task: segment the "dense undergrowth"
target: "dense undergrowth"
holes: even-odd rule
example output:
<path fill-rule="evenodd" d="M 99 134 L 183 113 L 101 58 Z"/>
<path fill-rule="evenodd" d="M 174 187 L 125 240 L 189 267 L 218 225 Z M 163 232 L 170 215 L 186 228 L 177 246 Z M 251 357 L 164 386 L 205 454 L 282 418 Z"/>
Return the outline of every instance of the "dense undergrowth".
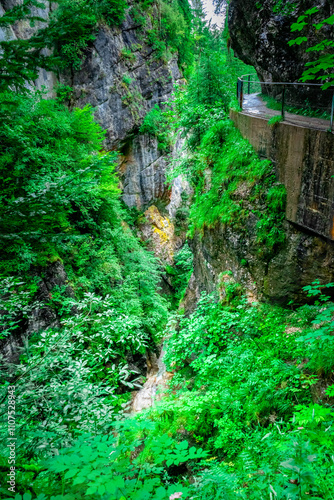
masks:
<path fill-rule="evenodd" d="M 332 304 L 323 304 L 322 299 L 313 305 L 307 305 L 293 311 L 258 303 L 248 304 L 245 298 L 235 293 L 231 283 L 226 285 L 226 303 L 220 305 L 214 296 L 203 294 L 195 312 L 189 317 L 180 316 L 173 321 L 167 343 L 165 360 L 168 369 L 175 371 L 169 395 L 146 414 L 138 417 L 141 422 L 145 418 L 155 422 L 157 436 L 165 432 L 203 448 L 210 455 L 200 464 L 191 464 L 187 472 L 195 477 L 189 494 L 181 498 L 207 499 L 244 498 L 332 498 L 334 465 L 333 454 L 333 412 L 329 395 L 333 397 L 333 379 Z M 309 291 L 320 294 L 320 287 L 316 282 Z"/>
<path fill-rule="evenodd" d="M 169 323 L 165 360 L 168 370 L 175 372 L 169 391 L 155 407 L 132 418 L 109 422 L 101 404 L 96 422 L 98 433 L 87 432 L 85 415 L 80 415 L 81 428 L 72 445 L 58 449 L 58 455 L 39 461 L 21 462 L 17 476 L 23 485 L 45 498 L 42 493 L 54 494 L 51 498 L 152 499 L 262 499 L 271 498 L 286 499 L 319 498 L 330 499 L 333 495 L 333 413 L 331 402 L 334 394 L 332 373 L 333 365 L 333 305 L 320 291 L 324 288 L 315 282 L 308 291 L 319 299 L 313 304 L 290 310 L 259 303 L 249 304 L 244 296 L 229 283 L 225 283 L 226 301 L 220 304 L 214 295 L 203 294 L 194 313 L 188 318 L 179 313 Z M 101 428 L 101 417 L 106 429 Z"/>
<path fill-rule="evenodd" d="M 0 400 L 5 401 L 8 384 L 16 386 L 16 452 L 18 467 L 35 467 L 41 459 L 72 443 L 78 432 L 92 432 L 96 435 L 107 432 L 129 397 L 123 395 L 142 381 L 146 348 L 154 349 L 167 319 L 167 302 L 158 293 L 160 273 L 157 261 L 141 244 L 130 228 L 131 219 L 119 199 L 118 181 L 114 171 L 117 154 L 100 152 L 103 135 L 101 128 L 93 119 L 92 110 L 88 107 L 71 112 L 57 101 L 43 99 L 43 95 L 6 93 L 1 95 L 1 174 L 3 185 L 0 208 L 1 220 L 1 340 L 3 346 L 10 335 L 19 335 L 28 331 L 34 332 L 22 347 L 19 364 L 1 363 L 2 388 Z M 7 422 L 2 418 L 1 466 L 5 471 Z M 59 273 L 64 276 L 60 285 L 53 285 L 45 298 L 43 280 L 53 283 Z M 42 330 L 39 325 L 44 317 L 49 318 Z M 8 491 L 3 486 L 2 495 Z"/>

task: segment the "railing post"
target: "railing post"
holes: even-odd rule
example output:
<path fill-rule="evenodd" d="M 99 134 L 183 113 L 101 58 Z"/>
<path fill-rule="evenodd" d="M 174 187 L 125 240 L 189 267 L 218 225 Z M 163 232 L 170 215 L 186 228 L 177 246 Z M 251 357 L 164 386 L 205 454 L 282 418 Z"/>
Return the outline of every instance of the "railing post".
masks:
<path fill-rule="evenodd" d="M 243 80 L 240 80 L 240 86 L 239 101 L 239 105 L 242 111 L 243 107 L 243 82 L 244 84 Z"/>
<path fill-rule="evenodd" d="M 330 124 L 330 130 L 332 133 L 333 129 L 333 124 L 334 108 L 334 94 L 333 92 L 332 103 L 331 109 Z"/>
<path fill-rule="evenodd" d="M 250 81 L 251 75 L 248 75 L 248 94 L 250 94 Z"/>
<path fill-rule="evenodd" d="M 285 93 L 286 87 L 287 86 L 283 85 L 282 96 L 282 102 L 281 113 L 282 119 L 284 122 L 285 118 L 285 108 L 284 110 L 285 104 Z"/>

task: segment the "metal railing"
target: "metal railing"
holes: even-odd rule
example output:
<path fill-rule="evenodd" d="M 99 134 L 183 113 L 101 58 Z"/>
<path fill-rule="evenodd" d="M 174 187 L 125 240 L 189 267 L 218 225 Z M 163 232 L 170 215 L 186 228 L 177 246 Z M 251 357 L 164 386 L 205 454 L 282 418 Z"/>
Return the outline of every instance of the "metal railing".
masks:
<path fill-rule="evenodd" d="M 303 101 L 308 92 L 313 92 L 313 102 L 314 100 L 314 91 L 323 86 L 322 84 L 294 82 L 282 82 L 260 81 L 256 74 L 247 74 L 238 78 L 237 85 L 237 97 L 240 108 L 243 110 L 244 99 L 246 94 L 257 94 L 264 98 L 269 97 L 273 97 L 280 109 L 280 113 L 283 120 L 285 120 L 285 113 L 289 111 L 294 114 L 301 114 L 306 117 L 319 118 L 324 118 L 330 121 L 330 131 L 333 132 L 334 122 L 334 87 L 332 86 L 318 94 L 320 104 L 310 104 L 307 98 Z M 301 94 L 300 99 L 296 99 L 297 90 L 301 87 L 303 88 Z M 323 116 L 316 116 L 315 108 L 319 114 L 322 109 Z M 278 110 L 278 106 L 272 109 Z M 289 97 L 287 104 L 287 93 Z M 323 105 L 325 101 L 328 105 Z"/>

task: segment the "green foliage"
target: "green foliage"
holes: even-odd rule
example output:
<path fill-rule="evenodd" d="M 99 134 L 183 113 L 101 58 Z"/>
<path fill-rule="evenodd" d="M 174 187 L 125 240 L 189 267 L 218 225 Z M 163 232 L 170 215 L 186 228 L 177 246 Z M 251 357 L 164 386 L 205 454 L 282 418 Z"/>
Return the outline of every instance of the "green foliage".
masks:
<path fill-rule="evenodd" d="M 30 456 L 37 458 L 48 455 L 72 442 L 76 431 L 102 433 L 109 431 L 121 403 L 116 393 L 125 392 L 139 386 L 138 377 L 142 374 L 133 366 L 133 361 L 145 356 L 146 348 L 152 343 L 151 334 L 156 333 L 165 318 L 164 301 L 144 288 L 152 278 L 145 274 L 141 279 L 142 295 L 150 293 L 142 302 L 130 285 L 136 285 L 136 277 L 133 273 L 127 281 L 120 286 L 111 289 L 110 294 L 105 296 L 87 293 L 79 301 L 57 288 L 51 291 L 49 304 L 29 304 L 29 297 L 18 290 L 15 297 L 8 297 L 8 290 L 12 295 L 21 284 L 11 280 L 6 281 L 5 297 L 1 304 L 7 311 L 2 320 L 13 330 L 18 326 L 10 324 L 8 316 L 12 316 L 17 322 L 29 313 L 26 303 L 32 308 L 39 307 L 57 312 L 59 327 L 45 329 L 26 341 L 21 357 L 21 363 L 13 367 L 4 365 L 2 372 L 2 380 L 15 380 L 17 412 L 16 416 L 18 455 L 21 461 Z M 18 316 L 12 306 L 13 302 L 16 307 L 24 305 Z M 8 383 L 3 382 L 1 396 L 5 395 Z M 147 302 L 148 310 L 143 303 L 152 297 L 154 304 Z M 1 429 L 3 434 L 6 430 L 4 423 Z"/>
<path fill-rule="evenodd" d="M 312 45 L 307 48 L 305 52 L 313 52 L 320 53 L 319 59 L 314 60 L 306 63 L 306 68 L 301 78 L 301 81 L 306 82 L 312 80 L 320 80 L 323 84 L 322 88 L 326 89 L 333 85 L 333 77 L 334 55 L 333 53 L 334 41 L 325 38 L 320 30 L 324 27 L 332 26 L 334 23 L 334 15 L 329 17 L 318 22 L 312 25 L 315 29 L 317 41 L 316 45 Z M 298 31 L 299 32 L 303 31 L 305 27 L 309 27 L 312 20 L 312 15 L 319 13 L 319 8 L 313 7 L 300 16 L 298 18 L 296 22 L 291 25 L 291 31 L 293 32 Z M 290 46 L 295 44 L 299 45 L 308 41 L 308 37 L 304 36 L 300 36 L 289 42 Z"/>
<path fill-rule="evenodd" d="M 330 309 L 333 305 L 327 302 L 314 306 L 304 306 L 293 312 L 269 305 L 255 303 L 250 306 L 242 297 L 232 305 L 222 306 L 214 297 L 203 294 L 194 313 L 188 317 L 179 315 L 170 325 L 165 358 L 167 369 L 175 371 L 170 393 L 146 415 L 158 424 L 159 435 L 168 430 L 171 436 L 182 433 L 202 445 L 211 456 L 201 470 L 196 475 L 191 498 L 201 499 L 250 498 L 256 500 L 270 493 L 282 499 L 294 498 L 300 500 L 305 497 L 306 492 L 316 498 L 331 499 L 334 487 L 327 477 L 333 477 L 334 469 L 331 457 L 334 435 L 331 427 L 334 421 L 333 410 L 326 401 L 313 403 L 311 388 L 319 381 L 312 370 L 314 352 L 306 336 L 302 342 L 296 342 L 297 331 L 311 329 L 314 316 L 322 313 L 323 308 Z M 332 314 L 326 321 L 332 323 Z"/>
<path fill-rule="evenodd" d="M 189 247 L 188 242 L 186 242 L 180 250 L 175 254 L 174 259 L 175 267 L 167 266 L 166 271 L 170 275 L 172 284 L 175 290 L 175 298 L 178 304 L 182 301 L 190 279 L 193 269 L 193 255 Z"/>
<path fill-rule="evenodd" d="M 170 136 L 168 122 L 164 114 L 161 110 L 157 104 L 147 113 L 144 119 L 139 131 L 143 134 L 147 133 L 154 137 L 156 137 L 158 141 L 158 149 L 165 152 L 170 150 Z"/>
<path fill-rule="evenodd" d="M 159 0 L 159 6 L 161 18 L 161 23 L 159 29 L 159 37 L 173 50 L 178 52 L 178 58 L 181 68 L 186 69 L 192 65 L 193 57 L 192 51 L 193 41 L 190 35 L 191 23 L 191 18 L 189 6 L 188 2 L 180 2 L 175 0 L 169 3 L 162 0 Z"/>
<path fill-rule="evenodd" d="M 112 197 L 118 196 L 117 181 L 112 171 L 115 163 L 115 154 L 93 154 L 100 146 L 103 136 L 101 129 L 93 120 L 91 108 L 77 109 L 72 113 L 56 101 L 42 99 L 40 94 L 21 96 L 10 92 L 0 95 L 2 128 L 0 133 L 1 139 L 1 175 L 3 187 L 0 199 L 1 235 L 0 244 L 3 257 L 0 269 L 8 271 L 27 271 L 33 263 L 45 263 L 52 255 L 58 255 L 60 249 L 68 249 L 74 241 L 83 241 L 84 237 L 78 231 L 80 224 L 70 219 L 76 210 L 82 214 L 88 211 L 98 211 L 106 193 Z M 108 186 L 103 185 L 107 176 L 109 177 Z M 41 245 L 44 250 L 41 254 Z"/>
<path fill-rule="evenodd" d="M 124 75 L 123 77 L 123 81 L 128 87 L 132 82 L 132 78 L 128 75 Z"/>
<path fill-rule="evenodd" d="M 26 82 L 33 82 L 38 76 L 38 68 L 42 67 L 50 70 L 56 62 L 55 58 L 45 56 L 42 51 L 46 44 L 34 35 L 31 39 L 1 39 L 0 44 L 1 57 L 0 60 L 0 93 L 6 91 L 10 88 L 22 91 L 26 91 Z M 25 0 L 20 4 L 6 11 L 0 19 L 0 26 L 5 32 L 13 24 L 18 21 L 25 19 L 32 25 L 36 22 L 46 22 L 42 17 L 31 15 L 31 9 L 36 8 L 45 9 L 45 4 L 37 0 Z"/>
<path fill-rule="evenodd" d="M 71 100 L 73 93 L 73 88 L 67 85 L 59 83 L 56 87 L 55 89 L 58 102 L 63 103 Z"/>
<path fill-rule="evenodd" d="M 307 329 L 302 337 L 298 338 L 296 342 L 308 342 L 309 349 L 312 355 L 309 365 L 312 370 L 318 370 L 327 373 L 332 369 L 333 365 L 334 344 L 333 340 L 334 322 L 332 321 L 334 310 L 334 304 L 330 302 L 326 303 L 330 297 L 323 294 L 322 292 L 324 289 L 334 287 L 332 283 L 322 286 L 318 279 L 310 285 L 304 288 L 309 297 L 317 297 L 315 304 L 320 308 L 316 316 L 312 322 L 312 328 Z"/>
<path fill-rule="evenodd" d="M 6 91 L 9 87 L 24 90 L 27 81 L 33 82 L 37 77 L 39 68 L 53 70 L 70 66 L 78 70 L 81 66 L 82 58 L 89 44 L 95 39 L 95 35 L 98 28 L 98 24 L 104 21 L 109 25 L 119 25 L 123 21 L 128 3 L 124 0 L 60 0 L 57 4 L 57 8 L 52 11 L 46 26 L 38 30 L 28 39 L 2 40 L 0 45 L 3 55 L 0 60 L 0 73 L 1 77 L 0 92 Z M 46 22 L 43 18 L 31 15 L 31 8 L 36 7 L 44 9 L 45 4 L 36 0 L 24 0 L 23 4 L 14 7 L 6 12 L 0 21 L 0 26 L 7 28 L 18 20 L 26 19 L 32 24 L 37 21 Z M 52 49 L 52 56 L 45 56 L 45 48 Z"/>
<path fill-rule="evenodd" d="M 123 21 L 125 17 L 125 11 L 128 5 L 126 0 L 99 0 L 97 3 L 97 9 L 98 15 L 102 17 L 106 22 L 109 26 L 116 25 L 120 25 Z"/>
<path fill-rule="evenodd" d="M 76 430 L 92 431 L 93 423 L 97 432 L 108 429 L 115 416 L 115 409 L 120 403 L 114 391 L 124 392 L 134 388 L 140 374 L 132 364 L 145 356 L 146 349 L 158 336 L 166 320 L 166 304 L 156 291 L 160 276 L 155 258 L 143 249 L 138 240 L 123 221 L 126 215 L 119 202 L 118 180 L 113 172 L 116 154 L 99 153 L 104 133 L 94 121 L 89 107 L 71 112 L 57 101 L 42 99 L 41 94 L 21 95 L 9 93 L 1 95 L 1 116 L 3 125 L 1 135 L 1 173 L 3 184 L 0 208 L 1 218 L 2 285 L 1 296 L 1 335 L 25 331 L 27 322 L 39 309 L 57 319 L 53 327 L 39 332 L 25 345 L 20 364 L 3 367 L 2 380 L 15 379 L 19 391 L 17 420 L 21 459 L 44 455 L 46 446 L 57 449 L 70 443 Z M 47 266 L 61 257 L 71 285 L 51 290 L 48 304 L 37 301 L 43 266 Z"/>
<path fill-rule="evenodd" d="M 154 2 L 150 0 L 146 0 L 132 6 L 130 12 L 133 19 L 140 27 L 143 33 L 143 39 L 151 45 L 156 59 L 163 59 L 166 63 L 173 55 L 177 56 L 179 65 L 187 76 L 190 73 L 194 58 L 193 51 L 193 39 L 192 35 L 193 23 L 193 18 L 189 4 L 187 0 L 158 0 L 158 2 Z M 148 15 L 151 22 L 148 28 L 147 21 Z"/>
<path fill-rule="evenodd" d="M 271 126 L 273 126 L 278 123 L 282 121 L 283 119 L 281 115 L 277 116 L 273 116 L 268 122 L 268 125 Z"/>
<path fill-rule="evenodd" d="M 167 435 L 159 436 L 159 439 L 152 439 L 150 435 L 154 429 L 154 425 L 147 422 L 142 424 L 133 422 L 129 425 L 126 421 L 115 426 L 120 434 L 120 440 L 113 436 L 83 436 L 76 442 L 74 447 L 66 450 L 56 457 L 49 461 L 49 470 L 64 477 L 65 483 L 63 494 L 70 493 L 72 499 L 82 498 L 83 493 L 88 498 L 108 498 L 114 500 L 121 500 L 122 498 L 166 500 L 175 492 L 187 493 L 187 488 L 177 484 L 167 486 L 162 482 L 163 472 L 166 478 L 167 469 L 173 465 L 177 466 L 189 460 L 197 460 L 206 456 L 202 449 L 189 448 L 187 441 L 176 442 Z M 143 436 L 138 438 L 138 432 Z"/>
<path fill-rule="evenodd" d="M 192 76 L 187 87 L 180 86 L 176 91 L 172 110 L 166 114 L 178 138 L 180 131 L 185 140 L 185 153 L 171 163 L 169 175 L 170 180 L 181 174 L 189 181 L 194 191 L 189 212 L 189 236 L 193 237 L 196 231 L 202 233 L 206 227 L 212 228 L 219 224 L 228 225 L 240 231 L 251 231 L 251 238 L 255 235 L 259 253 L 264 257 L 272 255 L 276 247 L 285 241 L 283 226 L 285 204 L 281 201 L 275 205 L 269 191 L 276 183 L 272 165 L 266 160 L 260 160 L 248 141 L 244 140 L 227 115 L 231 106 L 237 107 L 235 95 L 235 83 L 237 74 L 248 71 L 248 67 L 236 62 L 232 54 L 228 53 L 224 42 L 210 33 L 203 33 L 203 48 L 196 71 Z M 281 197 L 285 187 L 279 186 L 277 195 Z"/>
<path fill-rule="evenodd" d="M 285 15 L 283 16 L 288 16 L 294 13 L 298 4 L 295 1 L 291 0 L 279 0 L 273 8 L 273 12 L 276 14 Z"/>
<path fill-rule="evenodd" d="M 47 27 L 39 32 L 37 36 L 45 43 L 47 47 L 54 49 L 54 54 L 59 57 L 62 66 L 72 66 L 75 70 L 81 67 L 82 58 L 88 45 L 94 40 L 98 25 L 103 20 L 109 25 L 119 25 L 123 21 L 127 4 L 125 0 L 62 0 L 58 3 L 58 7 L 52 13 Z"/>
<path fill-rule="evenodd" d="M 171 174 L 175 176 L 181 173 L 187 177 L 194 187 L 195 192 L 190 209 L 190 236 L 196 231 L 214 227 L 218 222 L 242 229 L 251 213 L 256 214 L 257 220 L 254 230 L 259 244 L 263 245 L 270 251 L 276 245 L 284 241 L 284 234 L 282 228 L 282 223 L 284 219 L 284 187 L 280 184 L 275 192 L 273 186 L 276 181 L 273 175 L 271 163 L 266 160 L 259 160 L 253 149 L 234 127 L 231 121 L 225 117 L 224 112 L 218 107 L 198 109 L 197 121 L 194 125 L 194 135 L 190 135 L 189 142 L 194 152 L 180 160 Z M 253 202 L 252 212 L 245 205 L 245 195 Z M 202 128 L 207 128 L 197 147 L 193 147 L 199 142 L 198 134 Z M 277 195 L 277 203 L 273 202 Z M 193 132 L 192 126 L 189 132 Z"/>
<path fill-rule="evenodd" d="M 29 285 L 14 277 L 3 277 L 0 281 L 0 309 L 1 313 L 0 330 L 0 338 L 3 338 L 15 332 L 15 330 L 19 329 L 22 322 L 32 316 L 34 310 L 41 306 L 40 302 L 33 300 L 35 293 L 38 289 L 37 282 L 33 280 Z"/>
<path fill-rule="evenodd" d="M 333 322 L 334 306 L 326 292 L 333 284 L 321 285 L 319 280 L 304 288 L 312 304 L 291 310 L 260 303 L 249 304 L 231 271 L 221 274 L 218 289 L 221 301 L 215 293 L 202 295 L 194 312 L 186 317 L 180 311 L 168 320 L 166 302 L 157 292 L 161 276 L 156 259 L 143 246 L 130 229 L 138 215 L 127 211 L 119 200 L 118 178 L 114 172 L 118 154 L 101 152 L 104 135 L 88 107 L 70 112 L 62 103 L 71 101 L 71 87 L 58 85 L 57 100 L 45 100 L 40 93 L 22 95 L 7 91 L 0 95 L 0 172 L 3 188 L 0 200 L 1 247 L 0 336 L 33 332 L 20 349 L 18 363 L 1 363 L 1 404 L 6 403 L 8 385 L 16 386 L 16 467 L 17 499 L 62 500 L 96 499 L 125 500 L 204 500 L 315 499 L 332 500 L 334 492 L 332 380 L 334 352 Z M 272 256 L 276 246 L 284 241 L 283 222 L 286 199 L 285 187 L 278 183 L 269 161 L 260 161 L 226 116 L 230 107 L 235 105 L 235 76 L 248 70 L 228 53 L 218 34 L 196 24 L 186 1 L 144 1 L 133 7 L 144 31 L 147 16 L 152 14 L 152 29 L 147 33 L 157 57 L 166 57 L 175 50 L 187 72 L 193 62 L 190 46 L 198 58 L 198 70 L 191 76 L 188 86 L 176 89 L 174 104 L 163 111 L 156 105 L 145 118 L 139 132 L 157 136 L 160 149 L 167 151 L 173 130 L 185 140 L 185 154 L 174 161 L 171 176 L 185 175 L 194 191 L 189 209 L 189 195 L 183 195 L 183 204 L 177 214 L 179 229 L 183 231 L 189 218 L 192 233 L 220 223 L 242 232 L 249 230 L 261 256 Z M 51 18 L 50 29 L 38 34 L 36 44 L 46 40 L 67 65 L 77 68 L 93 36 L 98 22 L 121 23 L 126 3 L 112 1 L 62 0 Z M 164 398 L 149 410 L 129 416 L 130 390 L 139 389 L 144 381 L 146 350 L 152 351 L 163 336 L 167 337 L 164 362 L 173 378 Z M 187 242 L 174 256 L 175 266 L 168 269 L 178 302 L 182 300 L 192 271 L 192 254 Z M 48 291 L 48 300 L 40 302 L 43 273 L 55 264 L 64 267 L 68 280 Z M 141 99 L 131 87 L 131 77 L 124 75 L 122 84 L 126 91 L 123 101 L 135 114 Z M 1 419 L 0 470 L 7 470 L 8 453 L 6 420 Z M 52 318 L 47 329 L 32 325 L 38 309 L 40 317 Z M 9 15 L 18 17 L 26 15 L 19 7 Z M 189 42 L 189 29 L 198 29 Z M 240 259 L 241 266 L 251 266 L 245 259 Z M 1 497 L 8 496 L 8 490 L 1 488 Z M 131 61 L 133 51 L 122 55 Z M 35 3 L 23 2 L 23 10 Z"/>
<path fill-rule="evenodd" d="M 83 54 L 89 43 L 95 39 L 95 32 L 97 28 L 97 19 L 93 2 L 89 0 L 60 0 L 58 7 L 51 15 L 47 28 L 39 33 L 40 38 L 45 40 L 46 44 L 49 48 L 54 48 L 54 53 L 60 58 L 62 66 L 73 66 L 74 69 L 80 69 Z"/>
<path fill-rule="evenodd" d="M 136 57 L 134 53 L 129 49 L 122 49 L 121 52 L 122 57 L 125 59 L 129 60 L 130 62 L 134 62 L 136 59 Z"/>

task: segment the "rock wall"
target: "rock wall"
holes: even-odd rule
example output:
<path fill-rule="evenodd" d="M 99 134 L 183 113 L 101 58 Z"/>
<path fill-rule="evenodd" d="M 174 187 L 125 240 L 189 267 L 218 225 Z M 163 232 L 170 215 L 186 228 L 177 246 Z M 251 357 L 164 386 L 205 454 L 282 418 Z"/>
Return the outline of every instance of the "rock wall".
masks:
<path fill-rule="evenodd" d="M 327 26 L 321 29 L 321 35 L 312 25 L 334 14 L 334 5 L 332 0 L 305 0 L 301 2 L 292 2 L 288 0 L 284 0 L 281 4 L 282 9 L 287 9 L 284 14 L 272 11 L 277 4 L 277 0 L 261 0 L 257 2 L 253 0 L 231 0 L 229 6 L 228 22 L 231 45 L 237 56 L 248 64 L 254 67 L 261 81 L 286 82 L 295 82 L 300 78 L 307 62 L 319 58 L 316 52 L 306 52 L 307 47 L 317 44 L 323 36 L 334 41 L 334 34 L 331 26 Z M 286 100 L 295 103 L 307 98 L 316 106 L 330 106 L 331 95 L 327 92 L 313 91 L 311 87 L 305 88 L 300 88 L 287 89 Z M 291 24 L 309 8 L 318 7 L 321 11 L 312 17 L 312 22 L 309 27 L 301 32 L 291 32 Z M 288 42 L 300 35 L 308 37 L 308 43 L 289 47 Z M 266 86 L 263 91 L 274 94 L 282 90 L 278 87 Z M 295 7 L 289 14 L 289 7 L 294 3 Z"/>
<path fill-rule="evenodd" d="M 35 299 L 35 301 L 45 305 L 37 307 L 33 310 L 31 315 L 28 320 L 21 323 L 21 328 L 17 330 L 11 335 L 0 340 L 0 352 L 7 362 L 17 362 L 19 358 L 20 352 L 26 341 L 32 333 L 40 331 L 50 327 L 55 327 L 59 326 L 59 321 L 56 312 L 47 304 L 50 300 L 52 291 L 56 286 L 65 287 L 66 293 L 68 297 L 74 297 L 72 288 L 68 285 L 67 274 L 61 261 L 57 260 L 46 267 L 42 269 L 36 268 L 31 273 L 40 279 Z"/>
<path fill-rule="evenodd" d="M 251 217 L 244 231 L 237 231 L 225 226 L 219 225 L 214 229 L 205 229 L 203 236 L 197 235 L 191 242 L 192 250 L 195 256 L 194 263 L 194 277 L 196 285 L 192 284 L 190 292 L 192 297 L 198 297 L 201 292 L 218 290 L 222 284 L 221 274 L 227 271 L 232 273 L 232 279 L 243 286 L 250 301 L 261 299 L 270 301 L 274 303 L 285 305 L 291 300 L 301 303 L 305 302 L 306 296 L 302 291 L 302 287 L 308 285 L 318 278 L 321 283 L 334 282 L 334 256 L 333 245 L 324 239 L 301 231 L 292 224 L 286 221 L 284 225 L 286 236 L 286 243 L 269 258 L 262 258 L 261 250 L 255 243 L 255 228 L 256 220 Z"/>
<path fill-rule="evenodd" d="M 244 231 L 237 231 L 226 226 L 217 224 L 214 229 L 205 229 L 202 235 L 197 234 L 189 243 L 194 256 L 194 271 L 189 283 L 182 305 L 188 314 L 193 311 L 202 292 L 217 292 L 220 298 L 224 298 L 226 283 L 239 283 L 247 298 L 250 303 L 261 300 L 284 306 L 293 301 L 295 305 L 301 305 L 307 301 L 307 294 L 301 289 L 318 279 L 323 284 L 334 282 L 334 251 L 333 244 L 324 238 L 315 236 L 309 232 L 300 230 L 297 226 L 286 221 L 283 227 L 286 238 L 285 243 L 275 250 L 270 258 L 264 258 L 260 248 L 256 245 L 255 228 L 256 220 L 250 219 Z"/>
<path fill-rule="evenodd" d="M 158 199 L 164 199 L 168 203 L 170 195 L 168 186 L 165 184 L 166 158 L 164 153 L 158 149 L 158 144 L 156 138 L 146 135 L 140 135 L 138 131 L 144 117 L 156 104 L 164 104 L 169 98 L 175 85 L 182 77 L 175 57 L 168 61 L 157 59 L 155 51 L 147 42 L 147 31 L 153 27 L 149 16 L 145 28 L 141 28 L 131 16 L 130 8 L 121 27 L 101 26 L 93 45 L 87 53 L 82 65 L 82 69 L 72 75 L 64 75 L 63 80 L 74 88 L 74 105 L 81 107 L 88 103 L 94 106 L 96 119 L 107 132 L 105 143 L 105 148 L 121 150 L 122 156 L 120 171 L 123 188 L 123 199 L 129 207 L 135 206 L 139 209 L 145 208 Z"/>

